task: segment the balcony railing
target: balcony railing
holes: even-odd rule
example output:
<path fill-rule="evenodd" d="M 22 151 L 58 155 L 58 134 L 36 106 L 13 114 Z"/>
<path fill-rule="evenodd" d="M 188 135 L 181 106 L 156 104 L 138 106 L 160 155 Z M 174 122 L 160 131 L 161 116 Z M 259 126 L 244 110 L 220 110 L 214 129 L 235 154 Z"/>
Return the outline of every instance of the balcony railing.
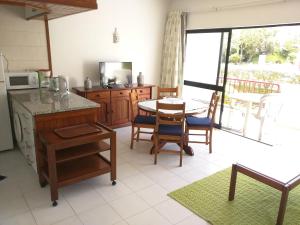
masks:
<path fill-rule="evenodd" d="M 262 94 L 275 93 L 279 93 L 280 91 L 280 85 L 275 83 L 269 82 L 257 81 L 241 79 L 233 78 L 227 78 L 226 87 L 225 93 L 257 93 Z M 220 84 L 222 85 L 225 79 L 221 78 L 220 79 Z"/>

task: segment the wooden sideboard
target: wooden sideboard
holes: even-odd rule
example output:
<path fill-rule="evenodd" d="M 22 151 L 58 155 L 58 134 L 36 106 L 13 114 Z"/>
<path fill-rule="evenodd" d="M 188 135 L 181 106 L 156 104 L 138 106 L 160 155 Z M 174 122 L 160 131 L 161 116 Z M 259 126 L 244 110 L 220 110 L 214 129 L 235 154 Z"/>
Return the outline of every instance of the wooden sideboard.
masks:
<path fill-rule="evenodd" d="M 94 87 L 91 89 L 86 90 L 85 88 L 81 87 L 77 87 L 73 88 L 76 94 L 98 103 L 101 105 L 99 118 L 99 122 L 105 124 L 114 128 L 130 125 L 130 116 L 129 97 L 129 93 L 135 90 L 137 91 L 139 96 L 140 100 L 146 100 L 152 98 L 152 88 L 155 85 L 149 85 L 139 86 L 135 85 L 129 88 L 116 88 L 110 89 L 99 87 Z"/>

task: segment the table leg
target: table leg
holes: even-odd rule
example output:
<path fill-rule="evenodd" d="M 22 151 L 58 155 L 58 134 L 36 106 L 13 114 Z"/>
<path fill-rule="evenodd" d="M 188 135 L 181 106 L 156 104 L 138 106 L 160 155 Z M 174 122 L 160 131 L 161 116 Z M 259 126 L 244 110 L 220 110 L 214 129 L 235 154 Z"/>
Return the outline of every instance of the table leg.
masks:
<path fill-rule="evenodd" d="M 153 144 L 150 150 L 150 154 L 154 154 L 155 152 L 155 138 L 153 134 L 151 137 L 151 142 L 152 140 Z M 167 142 L 160 142 L 158 148 L 159 149 L 163 147 L 166 143 Z"/>
<path fill-rule="evenodd" d="M 183 151 L 184 149 L 185 153 L 191 156 L 195 155 L 194 154 L 194 152 L 192 148 L 193 147 L 188 146 L 190 145 L 184 144 L 183 147 Z M 150 154 L 154 154 L 155 148 L 155 146 L 154 143 L 150 150 Z M 166 143 L 167 142 L 162 142 L 160 143 L 159 144 L 159 149 L 163 148 L 163 147 Z M 153 141 L 153 138 L 150 139 Z M 178 144 L 179 146 L 181 145 L 179 144 Z"/>
<path fill-rule="evenodd" d="M 248 120 L 249 118 L 250 110 L 252 106 L 252 102 L 250 101 L 247 102 L 246 113 L 244 122 L 243 131 L 243 136 L 247 135 L 246 134 Z"/>
<path fill-rule="evenodd" d="M 57 205 L 58 195 L 58 188 L 57 179 L 56 160 L 56 155 L 55 150 L 49 147 L 47 147 L 48 163 L 48 169 L 49 177 L 50 183 L 49 181 L 50 186 L 51 196 L 51 201 L 53 202 L 53 206 L 55 206 Z"/>
<path fill-rule="evenodd" d="M 286 209 L 288 197 L 289 191 L 290 190 L 286 187 L 285 187 L 282 192 L 280 204 L 278 213 L 276 225 L 282 225 L 283 223 Z"/>
<path fill-rule="evenodd" d="M 233 164 L 232 166 L 231 179 L 230 184 L 229 197 L 229 201 L 230 201 L 234 200 L 236 187 L 237 171 L 237 165 Z"/>

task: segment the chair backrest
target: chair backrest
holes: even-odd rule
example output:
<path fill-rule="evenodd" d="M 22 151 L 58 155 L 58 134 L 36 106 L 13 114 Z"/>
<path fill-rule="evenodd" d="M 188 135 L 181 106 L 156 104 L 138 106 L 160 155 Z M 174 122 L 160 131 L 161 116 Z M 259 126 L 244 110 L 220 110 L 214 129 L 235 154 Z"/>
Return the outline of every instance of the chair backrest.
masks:
<path fill-rule="evenodd" d="M 139 113 L 138 106 L 138 101 L 139 101 L 137 92 L 135 91 L 137 90 L 131 90 L 133 91 L 129 93 L 130 108 L 131 114 L 131 121 L 133 122 L 135 118 Z"/>
<path fill-rule="evenodd" d="M 185 103 L 177 104 L 159 103 L 159 101 L 157 101 L 156 106 L 156 123 L 155 132 L 157 132 L 159 128 L 159 125 L 180 125 L 182 128 L 182 133 L 184 133 L 185 113 Z"/>
<path fill-rule="evenodd" d="M 280 95 L 280 94 L 275 93 L 273 94 L 267 94 L 262 97 L 261 97 L 258 111 L 256 116 L 260 119 L 265 118 L 270 118 L 276 120 L 281 111 L 281 110 L 283 106 L 283 101 Z"/>
<path fill-rule="evenodd" d="M 219 97 L 216 93 L 215 91 L 212 95 L 210 103 L 208 110 L 208 112 L 207 117 L 211 119 L 212 125 L 214 124 L 216 111 L 219 99 Z"/>
<path fill-rule="evenodd" d="M 157 90 L 157 98 L 160 99 L 164 97 L 178 97 L 178 87 L 172 88 L 164 88 L 158 87 Z"/>

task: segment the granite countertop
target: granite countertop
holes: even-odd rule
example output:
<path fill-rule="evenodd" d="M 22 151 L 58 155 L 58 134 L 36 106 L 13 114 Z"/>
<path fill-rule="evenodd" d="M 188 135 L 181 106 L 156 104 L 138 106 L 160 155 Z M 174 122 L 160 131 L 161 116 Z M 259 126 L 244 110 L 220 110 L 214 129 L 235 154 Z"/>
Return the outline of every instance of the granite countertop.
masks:
<path fill-rule="evenodd" d="M 31 89 L 27 90 L 19 90 L 9 91 L 10 97 L 17 101 L 27 109 L 33 116 L 37 115 L 54 113 L 61 112 L 77 110 L 91 108 L 100 107 L 100 105 L 96 103 L 73 93 L 63 95 L 58 92 L 49 91 L 48 89 Z"/>

